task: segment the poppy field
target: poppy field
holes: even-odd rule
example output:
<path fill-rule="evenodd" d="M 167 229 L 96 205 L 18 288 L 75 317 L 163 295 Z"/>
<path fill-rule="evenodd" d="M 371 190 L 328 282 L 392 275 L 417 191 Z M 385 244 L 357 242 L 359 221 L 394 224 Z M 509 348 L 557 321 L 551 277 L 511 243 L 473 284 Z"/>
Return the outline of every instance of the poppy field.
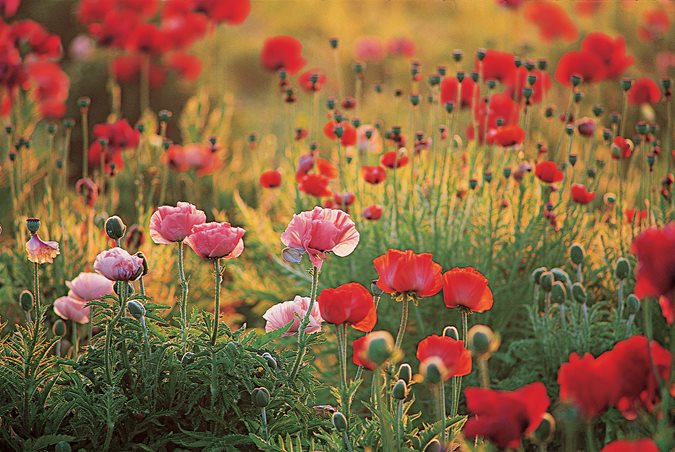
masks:
<path fill-rule="evenodd" d="M 0 451 L 528 451 L 651 452 L 675 450 L 675 322 L 675 160 L 672 95 L 675 66 L 675 3 L 671 0 L 388 0 L 62 0 L 0 0 Z"/>

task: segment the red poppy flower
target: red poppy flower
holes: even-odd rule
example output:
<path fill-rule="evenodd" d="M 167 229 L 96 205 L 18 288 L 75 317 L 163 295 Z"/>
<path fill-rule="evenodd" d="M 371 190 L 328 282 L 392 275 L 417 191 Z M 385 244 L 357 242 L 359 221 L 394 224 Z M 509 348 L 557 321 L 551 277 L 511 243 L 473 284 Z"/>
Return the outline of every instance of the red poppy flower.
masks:
<path fill-rule="evenodd" d="M 606 410 L 610 404 L 610 396 L 615 391 L 613 387 L 616 383 L 613 378 L 608 378 L 609 369 L 601 362 L 588 353 L 582 357 L 575 353 L 571 353 L 569 361 L 560 366 L 558 373 L 558 383 L 560 387 L 560 401 L 574 404 L 584 416 L 591 418 L 600 414 Z"/>
<path fill-rule="evenodd" d="M 387 44 L 387 48 L 390 55 L 394 56 L 398 56 L 408 58 L 412 58 L 415 54 L 415 43 L 411 39 L 404 37 L 396 37 L 389 40 Z"/>
<path fill-rule="evenodd" d="M 544 383 L 536 382 L 525 386 L 513 391 L 502 391 L 471 387 L 465 389 L 465 394 L 468 410 L 475 415 L 468 420 L 464 428 L 464 435 L 469 438 L 483 437 L 501 448 L 518 448 L 521 444 L 522 435 L 533 433 L 541 422 L 550 404 Z"/>
<path fill-rule="evenodd" d="M 638 225 L 643 223 L 648 217 L 648 211 L 635 208 L 627 208 L 624 213 L 626 222 L 628 224 L 632 224 L 634 223 Z"/>
<path fill-rule="evenodd" d="M 516 125 L 508 125 L 506 126 L 497 127 L 494 134 L 488 137 L 488 143 L 495 143 L 503 147 L 509 147 L 521 144 L 525 138 L 525 131 L 520 127 Z"/>
<path fill-rule="evenodd" d="M 173 53 L 168 59 L 167 63 L 169 67 L 173 69 L 183 78 L 188 81 L 194 81 L 199 77 L 202 68 L 201 61 L 198 57 L 184 53 L 180 52 L 176 53 Z"/>
<path fill-rule="evenodd" d="M 539 35 L 543 41 L 548 42 L 558 39 L 570 42 L 576 40 L 578 34 L 577 27 L 567 14 L 564 8 L 558 4 L 554 2 L 543 0 L 538 0 L 527 4 L 524 11 L 525 17 L 533 23 L 538 29 Z"/>
<path fill-rule="evenodd" d="M 333 195 L 333 200 L 338 209 L 344 204 L 344 206 L 349 206 L 353 204 L 355 200 L 355 195 L 349 192 L 343 193 L 339 193 L 335 192 Z"/>
<path fill-rule="evenodd" d="M 193 11 L 190 4 L 184 0 L 167 0 L 162 10 L 161 15 L 160 30 L 161 30 L 169 48 L 174 49 L 187 49 L 197 40 L 205 35 L 209 26 L 209 19 L 203 14 Z"/>
<path fill-rule="evenodd" d="M 70 83 L 68 76 L 62 71 L 58 64 L 52 62 L 42 61 L 37 61 L 27 65 L 26 72 L 29 78 L 30 85 L 35 89 L 34 95 L 39 107 L 40 113 L 42 117 L 53 118 L 61 118 L 65 113 L 65 107 L 68 96 Z"/>
<path fill-rule="evenodd" d="M 321 316 L 325 322 L 336 325 L 349 324 L 355 329 L 366 332 L 371 331 L 375 324 L 377 319 L 376 311 L 374 301 L 370 292 L 362 285 L 355 282 L 340 285 L 338 288 L 328 288 L 323 290 L 318 296 L 318 300 Z"/>
<path fill-rule="evenodd" d="M 558 168 L 555 162 L 551 161 L 542 161 L 535 166 L 535 176 L 545 183 L 553 183 L 562 181 L 564 177 L 564 173 Z"/>
<path fill-rule="evenodd" d="M 303 154 L 298 158 L 298 162 L 296 170 L 296 182 L 300 182 L 314 167 L 314 156 L 311 154 Z"/>
<path fill-rule="evenodd" d="M 591 137 L 594 135 L 596 128 L 596 122 L 591 118 L 582 118 L 577 121 L 576 126 L 577 124 L 577 129 L 580 135 L 586 137 Z"/>
<path fill-rule="evenodd" d="M 604 77 L 608 79 L 616 79 L 620 77 L 628 67 L 632 66 L 634 62 L 634 58 L 625 54 L 626 48 L 624 38 L 620 36 L 614 39 L 605 33 L 597 32 L 591 32 L 585 37 L 581 43 L 581 51 L 593 53 L 602 60 L 605 69 L 604 73 Z"/>
<path fill-rule="evenodd" d="M 6 18 L 14 16 L 20 4 L 21 0 L 2 0 L 0 3 L 0 14 Z"/>
<path fill-rule="evenodd" d="M 202 176 L 212 174 L 221 166 L 221 162 L 211 146 L 199 144 L 188 144 L 183 146 L 177 145 L 171 146 L 164 155 L 165 162 L 173 169 L 180 172 L 184 172 L 194 170 L 197 176 Z"/>
<path fill-rule="evenodd" d="M 303 176 L 299 184 L 299 190 L 309 195 L 316 197 L 325 197 L 332 196 L 332 192 L 328 189 L 329 179 L 321 174 L 308 174 Z"/>
<path fill-rule="evenodd" d="M 668 14 L 665 10 L 658 8 L 660 9 L 653 9 L 645 11 L 642 24 L 638 28 L 637 34 L 639 39 L 643 41 L 649 42 L 664 38 L 670 27 L 670 20 Z"/>
<path fill-rule="evenodd" d="M 313 68 L 304 72 L 298 76 L 298 82 L 302 89 L 308 92 L 316 92 L 320 91 L 326 80 L 324 72 L 317 68 Z"/>
<path fill-rule="evenodd" d="M 358 366 L 360 366 L 372 371 L 377 368 L 377 364 L 372 362 L 367 359 L 367 348 L 368 334 L 362 337 L 353 341 L 352 343 L 353 349 L 353 363 Z"/>
<path fill-rule="evenodd" d="M 472 361 L 471 354 L 466 348 L 463 341 L 459 341 L 447 336 L 431 335 L 420 341 L 417 347 L 417 358 L 420 362 L 420 368 L 423 373 L 423 368 L 432 363 L 439 365 L 441 372 L 441 376 L 444 381 L 453 376 L 465 376 L 472 372 Z"/>
<path fill-rule="evenodd" d="M 29 54 L 33 57 L 41 59 L 57 59 L 61 57 L 62 53 L 61 39 L 58 35 L 49 33 L 41 24 L 29 19 L 13 22 L 7 32 L 7 39 L 14 42 L 16 47 L 20 49 L 23 55 Z"/>
<path fill-rule="evenodd" d="M 99 45 L 119 49 L 126 49 L 129 38 L 135 28 L 140 25 L 140 19 L 136 14 L 130 11 L 118 11 L 113 9 L 106 14 L 101 22 L 92 23 L 89 27 L 89 32 Z"/>
<path fill-rule="evenodd" d="M 529 102 L 536 104 L 542 101 L 545 93 L 549 91 L 552 85 L 550 77 L 546 71 L 536 70 L 529 71 L 523 66 L 516 69 L 516 73 L 517 87 L 515 83 L 507 87 L 507 91 L 517 102 L 523 99 L 523 88 L 527 87 L 531 87 L 533 91 Z M 530 86 L 527 80 L 529 75 L 537 76 L 534 85 Z"/>
<path fill-rule="evenodd" d="M 627 159 L 631 157 L 634 146 L 632 140 L 617 136 L 615 138 L 611 147 L 611 155 L 612 159 L 617 160 L 622 159 Z"/>
<path fill-rule="evenodd" d="M 374 220 L 372 221 L 378 220 L 381 218 L 383 211 L 383 207 L 377 204 L 367 206 L 367 207 L 363 209 L 363 217 L 367 220 Z"/>
<path fill-rule="evenodd" d="M 267 170 L 262 173 L 259 181 L 261 186 L 265 188 L 275 188 L 280 186 L 282 179 L 281 173 L 277 170 L 271 169 L 272 170 Z"/>
<path fill-rule="evenodd" d="M 649 228 L 633 239 L 631 251 L 637 256 L 635 295 L 640 298 L 650 296 L 664 298 L 662 306 L 670 307 L 672 324 L 672 306 L 675 296 L 675 222 L 670 222 L 662 228 Z"/>
<path fill-rule="evenodd" d="M 371 184 L 377 185 L 385 181 L 386 177 L 386 172 L 383 167 L 378 165 L 379 166 L 361 166 L 361 172 L 362 176 L 365 181 Z"/>
<path fill-rule="evenodd" d="M 149 23 L 141 23 L 136 26 L 128 37 L 127 46 L 128 50 L 138 53 L 143 53 L 153 55 L 159 55 L 168 50 L 167 42 L 162 32 L 156 25 Z"/>
<path fill-rule="evenodd" d="M 194 11 L 202 13 L 215 22 L 225 22 L 231 25 L 237 25 L 243 23 L 248 16 L 251 8 L 250 0 L 192 0 Z"/>
<path fill-rule="evenodd" d="M 513 54 L 492 49 L 488 49 L 482 63 L 482 72 L 481 76 L 483 80 L 495 80 L 504 85 L 511 85 L 514 80 L 516 72 L 515 57 Z M 479 61 L 476 59 L 475 67 L 477 72 L 479 67 Z"/>
<path fill-rule="evenodd" d="M 441 94 L 441 103 L 444 105 L 449 102 L 456 105 L 458 100 L 459 88 L 460 85 L 456 77 L 452 76 L 447 76 L 442 79 L 440 86 Z M 461 83 L 461 91 L 460 108 L 468 108 L 473 104 L 475 83 L 471 77 L 465 77 Z M 480 97 L 479 89 L 476 94 L 476 98 Z"/>
<path fill-rule="evenodd" d="M 343 128 L 342 136 L 340 140 L 342 146 L 352 146 L 356 144 L 357 138 L 357 133 L 355 128 L 347 121 L 344 121 L 339 124 Z M 332 140 L 336 140 L 337 138 L 335 131 L 336 126 L 338 125 L 336 121 L 330 120 L 323 126 L 323 131 L 326 136 Z"/>
<path fill-rule="evenodd" d="M 111 147 L 107 147 L 104 149 L 99 140 L 95 140 L 89 147 L 87 157 L 89 166 L 92 167 L 98 168 L 101 163 L 102 158 L 106 171 L 110 172 L 112 167 L 111 164 L 114 164 L 117 170 L 124 168 L 124 160 L 122 154 L 122 150 L 119 148 Z"/>
<path fill-rule="evenodd" d="M 616 440 L 606 445 L 600 452 L 660 452 L 656 444 L 653 440 L 646 438 L 645 439 L 633 440 Z"/>
<path fill-rule="evenodd" d="M 458 307 L 461 306 L 469 309 L 473 312 L 483 312 L 492 308 L 493 304 L 493 299 L 492 292 L 488 285 L 488 281 L 486 277 L 472 267 L 454 268 L 443 274 L 443 296 L 445 304 L 448 308 Z"/>
<path fill-rule="evenodd" d="M 497 121 L 502 120 L 502 126 L 515 124 L 517 126 L 519 115 L 519 106 L 507 93 L 498 93 L 492 95 L 489 99 L 489 103 L 484 101 L 479 102 L 474 108 L 474 114 L 479 126 L 479 135 L 478 140 L 481 144 L 486 135 L 490 141 L 497 128 Z M 467 130 L 467 139 L 474 139 L 474 132 L 472 123 Z M 485 132 L 487 126 L 487 134 Z"/>
<path fill-rule="evenodd" d="M 265 40 L 260 56 L 262 66 L 271 71 L 286 70 L 290 75 L 294 74 L 304 66 L 306 61 L 302 56 L 302 44 L 296 39 L 290 36 L 275 36 Z"/>
<path fill-rule="evenodd" d="M 316 161 L 317 170 L 318 170 L 320 174 L 330 179 L 335 179 L 338 175 L 338 169 L 329 161 L 325 159 L 321 158 L 317 158 Z"/>
<path fill-rule="evenodd" d="M 79 4 L 77 10 L 77 19 L 83 24 L 87 25 L 93 23 L 101 22 L 108 12 L 115 9 L 116 0 L 82 0 Z"/>
<path fill-rule="evenodd" d="M 584 83 L 594 83 L 603 80 L 606 75 L 606 69 L 602 59 L 594 53 L 587 51 L 569 51 L 562 56 L 558 63 L 555 74 L 555 79 L 561 84 L 567 86 L 571 86 L 571 76 L 575 75 L 580 77 Z"/>
<path fill-rule="evenodd" d="M 571 196 L 574 202 L 578 203 L 583 205 L 588 204 L 594 200 L 596 196 L 596 192 L 589 192 L 586 186 L 582 184 L 574 183 L 571 187 Z"/>
<path fill-rule="evenodd" d="M 399 151 L 388 151 L 383 154 L 381 158 L 380 163 L 385 167 L 390 169 L 394 169 L 402 167 L 407 165 L 409 159 L 406 154 L 400 155 Z"/>
<path fill-rule="evenodd" d="M 413 293 L 420 297 L 426 297 L 433 296 L 441 290 L 443 283 L 441 273 L 443 267 L 432 260 L 433 256 L 429 253 L 416 254 L 411 250 L 402 251 L 393 249 L 389 249 L 387 253 L 374 259 L 373 263 L 379 276 L 377 286 L 386 293 Z"/>
<path fill-rule="evenodd" d="M 133 80 L 140 71 L 140 58 L 135 55 L 121 55 L 113 59 L 111 65 L 111 75 L 119 82 L 129 82 Z"/>
<path fill-rule="evenodd" d="M 603 7 L 606 2 L 605 0 L 576 0 L 574 5 L 575 9 L 578 14 L 583 15 L 589 16 L 593 15 Z"/>
<path fill-rule="evenodd" d="M 661 99 L 661 92 L 658 85 L 651 78 L 643 77 L 634 81 L 628 92 L 628 102 L 634 105 L 646 104 L 645 103 L 654 105 Z"/>

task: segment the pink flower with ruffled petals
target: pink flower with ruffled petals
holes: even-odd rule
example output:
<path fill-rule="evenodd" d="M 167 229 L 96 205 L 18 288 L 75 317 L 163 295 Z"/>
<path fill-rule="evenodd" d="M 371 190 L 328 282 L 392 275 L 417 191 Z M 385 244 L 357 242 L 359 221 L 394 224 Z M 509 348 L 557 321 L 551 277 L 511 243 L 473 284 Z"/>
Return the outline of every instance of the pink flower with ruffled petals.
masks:
<path fill-rule="evenodd" d="M 206 222 L 206 216 L 203 211 L 196 209 L 196 206 L 186 202 L 178 202 L 176 207 L 170 206 L 161 206 L 153 213 L 150 223 L 150 234 L 153 241 L 157 244 L 169 244 L 173 242 L 181 242 L 191 233 L 194 226 Z"/>
<path fill-rule="evenodd" d="M 246 231 L 242 228 L 237 227 L 233 227 L 228 223 L 211 222 L 195 225 L 192 229 L 192 233 L 186 238 L 185 243 L 202 258 L 222 258 L 231 259 L 239 257 L 244 249 L 243 237 Z"/>
<path fill-rule="evenodd" d="M 41 240 L 38 234 L 34 233 L 26 244 L 26 251 L 28 255 L 28 261 L 39 264 L 48 263 L 53 263 L 53 259 L 60 254 L 58 242 L 52 241 L 45 241 Z"/>
<path fill-rule="evenodd" d="M 68 296 L 86 302 L 102 298 L 102 297 L 113 293 L 113 283 L 107 278 L 97 273 L 83 272 L 71 281 L 66 281 L 66 285 L 70 290 Z"/>
<path fill-rule="evenodd" d="M 283 327 L 293 320 L 293 323 L 288 331 L 284 333 L 284 336 L 292 335 L 298 332 L 301 320 L 306 315 L 310 301 L 309 297 L 296 296 L 293 300 L 279 303 L 269 308 L 262 317 L 266 320 L 265 331 L 270 332 Z M 307 333 L 312 333 L 320 331 L 323 320 L 320 313 L 319 304 L 315 303 L 310 314 L 309 322 L 305 331 Z"/>
<path fill-rule="evenodd" d="M 287 261 L 300 262 L 303 253 L 307 253 L 313 266 L 320 270 L 327 253 L 331 252 L 340 257 L 344 257 L 352 253 L 358 244 L 360 236 L 350 215 L 341 210 L 316 207 L 311 211 L 306 211 L 295 215 L 284 232 L 281 236 L 282 243 L 288 247 L 283 253 Z"/>
<path fill-rule="evenodd" d="M 77 323 L 82 324 L 89 322 L 90 307 L 86 306 L 84 302 L 68 296 L 63 296 L 54 301 L 53 308 L 55 313 L 64 320 L 71 320 Z"/>
<path fill-rule="evenodd" d="M 143 269 L 143 259 L 135 255 L 131 255 L 125 250 L 118 247 L 114 247 L 98 254 L 95 260 L 94 267 L 95 271 L 112 281 L 127 281 L 134 280 L 141 276 Z"/>

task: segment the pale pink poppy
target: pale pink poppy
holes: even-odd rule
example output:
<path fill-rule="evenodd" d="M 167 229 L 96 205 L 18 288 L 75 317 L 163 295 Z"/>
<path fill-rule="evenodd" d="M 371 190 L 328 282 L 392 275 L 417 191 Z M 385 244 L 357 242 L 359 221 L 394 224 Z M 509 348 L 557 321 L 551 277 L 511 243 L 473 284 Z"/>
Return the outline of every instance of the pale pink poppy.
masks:
<path fill-rule="evenodd" d="M 202 258 L 223 258 L 230 259 L 239 257 L 243 251 L 244 247 L 243 237 L 246 231 L 242 228 L 237 227 L 233 227 L 228 223 L 209 222 L 194 226 L 190 235 L 186 238 L 185 243 Z"/>
<path fill-rule="evenodd" d="M 178 202 L 176 207 L 170 206 L 161 206 L 153 213 L 150 223 L 150 234 L 153 241 L 157 244 L 169 244 L 173 242 L 181 242 L 191 233 L 193 226 L 206 222 L 206 216 L 204 212 L 196 209 L 195 205 L 185 202 Z"/>
<path fill-rule="evenodd" d="M 366 36 L 358 39 L 354 45 L 354 53 L 357 60 L 364 62 L 380 62 L 386 55 L 386 50 L 384 44 L 379 38 Z"/>
<path fill-rule="evenodd" d="M 118 247 L 114 247 L 98 254 L 95 260 L 94 267 L 95 271 L 101 274 L 112 281 L 128 281 L 137 279 L 142 274 L 143 268 L 143 259 L 135 255 L 131 255 L 125 250 Z"/>
<path fill-rule="evenodd" d="M 164 155 L 165 163 L 169 165 L 172 169 L 182 172 L 193 170 L 197 176 L 202 176 L 211 174 L 221 167 L 221 161 L 218 157 L 217 149 L 211 146 L 200 144 L 188 144 L 183 146 L 177 145 L 171 146 Z"/>
<path fill-rule="evenodd" d="M 326 253 L 331 252 L 340 257 L 344 257 L 352 253 L 358 244 L 360 236 L 350 216 L 342 210 L 316 207 L 311 211 L 306 211 L 295 215 L 284 232 L 281 236 L 282 243 L 288 247 L 284 252 L 285 260 L 292 262 L 300 262 L 303 253 L 307 253 L 314 267 L 321 268 L 323 261 L 326 257 Z"/>
<path fill-rule="evenodd" d="M 26 251 L 28 255 L 28 260 L 31 262 L 40 264 L 47 263 L 53 263 L 53 259 L 60 254 L 58 242 L 52 241 L 45 241 L 41 240 L 37 233 L 34 233 L 26 244 Z"/>
<path fill-rule="evenodd" d="M 102 298 L 104 295 L 113 294 L 113 283 L 107 278 L 97 273 L 83 272 L 71 281 L 66 281 L 66 285 L 70 289 L 69 296 L 86 302 Z"/>
<path fill-rule="evenodd" d="M 90 307 L 86 306 L 84 302 L 70 297 L 71 296 L 63 296 L 54 301 L 53 308 L 55 313 L 64 320 L 71 320 L 77 323 L 82 324 L 89 322 Z"/>
<path fill-rule="evenodd" d="M 357 147 L 359 151 L 363 153 L 367 152 L 379 155 L 381 153 L 383 144 L 381 136 L 376 128 L 371 125 L 362 125 L 357 128 Z M 371 138 L 367 138 L 369 134 Z"/>
<path fill-rule="evenodd" d="M 309 297 L 296 296 L 293 300 L 279 303 L 269 308 L 263 316 L 266 321 L 265 329 L 267 333 L 278 329 L 293 321 L 293 323 L 288 331 L 283 336 L 288 336 L 298 332 L 301 320 L 306 315 L 310 301 Z M 323 320 L 321 316 L 318 303 L 315 303 L 310 314 L 309 322 L 305 331 L 307 333 L 312 333 L 320 331 Z"/>

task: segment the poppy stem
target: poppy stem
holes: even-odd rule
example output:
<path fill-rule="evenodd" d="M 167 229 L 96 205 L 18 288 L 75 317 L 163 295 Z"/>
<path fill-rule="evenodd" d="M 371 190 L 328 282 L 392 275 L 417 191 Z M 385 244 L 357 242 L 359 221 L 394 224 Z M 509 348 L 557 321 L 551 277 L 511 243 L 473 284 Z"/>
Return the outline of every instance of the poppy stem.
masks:
<path fill-rule="evenodd" d="M 213 328 L 211 342 L 212 345 L 215 345 L 217 338 L 218 334 L 218 330 L 220 307 L 220 288 L 222 281 L 220 259 L 216 258 L 217 259 L 213 259 L 214 267 L 215 279 L 214 302 L 214 311 Z"/>
<path fill-rule="evenodd" d="M 399 327 L 395 342 L 395 347 L 400 350 L 405 330 L 407 324 L 409 308 L 408 303 L 409 305 L 408 299 L 401 301 L 402 305 L 401 318 Z"/>
<path fill-rule="evenodd" d="M 180 318 L 181 336 L 184 349 L 187 348 L 187 325 L 188 321 L 187 316 L 187 305 L 188 283 L 185 277 L 184 268 L 184 245 L 182 241 L 177 243 L 178 247 L 178 268 L 181 285 L 181 297 L 179 309 L 180 311 Z"/>
<path fill-rule="evenodd" d="M 595 452 L 596 450 L 594 439 L 594 435 L 593 430 L 592 421 L 588 421 L 586 425 L 586 451 L 589 452 Z"/>
<path fill-rule="evenodd" d="M 440 441 L 442 446 L 446 443 L 446 415 L 445 392 L 445 384 L 442 380 L 438 385 L 438 396 L 437 400 L 438 408 L 441 424 L 441 430 Z"/>
<path fill-rule="evenodd" d="M 88 154 L 89 140 L 88 117 L 88 107 L 84 107 L 80 109 L 81 113 L 82 139 L 82 176 L 85 180 L 88 176 Z M 103 158 L 103 155 L 100 156 Z"/>
<path fill-rule="evenodd" d="M 72 329 L 72 351 L 73 349 L 72 358 L 74 360 L 76 360 L 78 355 L 78 336 L 77 325 L 75 321 L 71 319 Z"/>
<path fill-rule="evenodd" d="M 320 269 L 314 266 L 311 271 L 312 275 L 312 282 L 311 287 L 310 302 L 304 317 L 301 322 L 298 332 L 298 352 L 290 374 L 290 381 L 295 380 L 306 351 L 305 330 L 309 322 L 311 313 L 317 297 L 319 276 L 320 274 Z"/>

